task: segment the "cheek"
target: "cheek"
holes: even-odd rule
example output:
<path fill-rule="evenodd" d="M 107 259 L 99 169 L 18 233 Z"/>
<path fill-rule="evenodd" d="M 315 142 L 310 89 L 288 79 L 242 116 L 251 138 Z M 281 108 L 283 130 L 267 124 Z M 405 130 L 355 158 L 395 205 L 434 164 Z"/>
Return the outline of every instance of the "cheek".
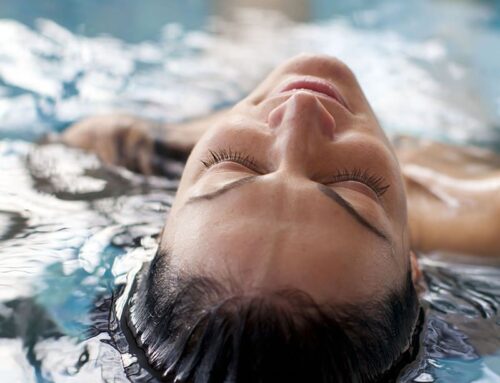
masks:
<path fill-rule="evenodd" d="M 407 228 L 407 201 L 405 189 L 401 174 L 398 166 L 397 171 L 395 178 L 396 179 L 394 191 L 395 204 L 395 210 L 394 215 L 396 218 L 397 223 L 400 227 Z"/>

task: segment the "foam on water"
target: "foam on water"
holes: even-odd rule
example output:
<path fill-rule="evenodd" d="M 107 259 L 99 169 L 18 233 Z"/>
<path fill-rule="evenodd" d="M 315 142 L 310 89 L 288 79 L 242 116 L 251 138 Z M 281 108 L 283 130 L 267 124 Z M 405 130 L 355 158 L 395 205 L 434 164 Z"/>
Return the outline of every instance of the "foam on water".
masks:
<path fill-rule="evenodd" d="M 187 31 L 177 24 L 166 25 L 155 40 L 129 43 L 111 36 L 88 37 L 73 33 L 50 20 L 40 20 L 34 29 L 12 20 L 0 20 L 0 120 L 0 229 L 0 375 L 11 381 L 87 382 L 126 381 L 123 366 L 134 367 L 136 360 L 129 354 L 120 355 L 93 315 L 102 297 L 111 294 L 116 286 L 125 284 L 144 261 L 150 260 L 156 250 L 156 240 L 177 188 L 177 180 L 146 178 L 118 168 L 103 167 L 95 156 L 57 145 L 39 146 L 21 139 L 35 140 L 43 133 L 59 131 L 82 116 L 118 109 L 158 120 L 177 121 L 204 114 L 240 99 L 273 67 L 287 57 L 303 51 L 337 55 L 353 68 L 383 124 L 392 134 L 404 132 L 461 143 L 472 142 L 486 143 L 497 136 L 498 110 L 482 102 L 475 89 L 465 92 L 462 85 L 474 83 L 475 73 L 461 55 L 462 51 L 452 44 L 464 36 L 463 31 L 452 32 L 449 17 L 439 21 L 447 33 L 411 37 L 382 26 L 389 10 L 384 7 L 356 14 L 361 27 L 345 17 L 316 23 L 302 24 L 290 22 L 277 13 L 252 10 L 241 11 L 231 20 L 215 19 L 202 31 Z M 500 382 L 500 268 L 495 264 L 455 258 L 452 262 L 438 254 L 422 260 L 427 288 L 422 298 L 430 306 L 419 358 L 402 373 L 400 382 Z M 477 30 L 476 21 L 488 18 L 483 6 L 460 4 L 446 7 L 472 35 Z M 490 41 L 500 41 L 497 35 L 484 33 Z M 486 90 L 497 97 L 494 86 Z"/>
<path fill-rule="evenodd" d="M 470 43 L 459 49 L 455 45 L 464 37 L 464 32 L 452 29 L 451 21 L 443 18 L 441 28 L 430 36 L 410 39 L 388 28 L 356 28 L 346 18 L 338 18 L 317 24 L 298 24 L 288 21 L 278 14 L 254 10 L 240 11 L 233 21 L 216 19 L 203 31 L 183 31 L 181 26 L 174 24 L 166 25 L 156 41 L 127 43 L 111 36 L 90 38 L 73 34 L 50 20 L 38 20 L 36 31 L 12 20 L 0 20 L 0 78 L 0 114 L 3 123 L 0 132 L 5 137 L 36 137 L 41 133 L 61 128 L 83 116 L 116 109 L 168 121 L 180 120 L 204 114 L 241 98 L 272 68 L 286 58 L 304 51 L 336 55 L 350 65 L 357 75 L 383 125 L 391 132 L 406 132 L 463 143 L 472 139 L 484 143 L 498 135 L 490 129 L 500 121 L 500 113 L 485 102 L 480 90 L 487 87 L 500 97 L 500 90 L 477 83 L 477 66 L 463 60 Z M 481 7 L 447 7 L 447 14 L 451 9 L 472 36 L 477 35 L 477 22 L 487 20 L 488 13 Z M 360 12 L 356 17 L 367 25 L 378 24 L 388 10 L 382 9 Z M 500 44 L 500 35 L 490 38 Z"/>

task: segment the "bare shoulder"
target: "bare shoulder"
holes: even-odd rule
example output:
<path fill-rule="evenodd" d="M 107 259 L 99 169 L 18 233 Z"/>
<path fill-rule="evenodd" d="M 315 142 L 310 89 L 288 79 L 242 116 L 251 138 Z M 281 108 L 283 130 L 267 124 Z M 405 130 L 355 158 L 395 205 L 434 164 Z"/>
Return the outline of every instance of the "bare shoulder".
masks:
<path fill-rule="evenodd" d="M 167 175 L 171 173 L 170 166 L 166 166 L 165 159 L 170 158 L 182 162 L 186 160 L 190 152 L 197 142 L 210 127 L 217 123 L 226 112 L 225 110 L 189 121 L 173 124 L 167 124 L 149 120 L 128 114 L 120 113 L 101 115 L 86 118 L 72 125 L 64 132 L 60 138 L 62 142 L 70 146 L 77 147 L 97 154 L 103 162 L 110 164 L 124 166 L 133 171 L 145 174 L 152 174 Z"/>
<path fill-rule="evenodd" d="M 473 146 L 460 146 L 406 136 L 401 136 L 394 139 L 394 144 L 398 158 L 404 168 L 408 165 L 416 165 L 428 168 L 432 168 L 440 172 L 456 177 L 461 178 L 476 177 L 500 170 L 500 155 L 487 149 Z"/>
<path fill-rule="evenodd" d="M 91 149 L 97 144 L 96 139 L 102 139 L 117 138 L 121 136 L 138 134 L 148 132 L 152 129 L 154 129 L 155 123 L 135 116 L 124 114 L 107 114 L 88 117 L 81 120 L 70 126 L 63 134 L 61 138 L 64 143 L 71 146 L 80 147 L 84 149 Z"/>
<path fill-rule="evenodd" d="M 405 139 L 403 143 L 399 142 L 396 146 L 406 187 L 410 228 L 412 239 L 412 245 L 415 249 L 424 251 L 443 250 L 461 253 L 500 256 L 500 184 L 500 157 L 495 153 L 481 148 L 456 146 L 423 140 Z"/>
<path fill-rule="evenodd" d="M 60 137 L 62 142 L 67 145 L 80 148 L 97 154 L 104 163 L 124 166 L 134 171 L 146 174 L 154 173 L 151 165 L 154 149 L 155 139 L 161 136 L 162 128 L 160 123 L 126 114 L 108 114 L 88 117 L 70 126 Z"/>

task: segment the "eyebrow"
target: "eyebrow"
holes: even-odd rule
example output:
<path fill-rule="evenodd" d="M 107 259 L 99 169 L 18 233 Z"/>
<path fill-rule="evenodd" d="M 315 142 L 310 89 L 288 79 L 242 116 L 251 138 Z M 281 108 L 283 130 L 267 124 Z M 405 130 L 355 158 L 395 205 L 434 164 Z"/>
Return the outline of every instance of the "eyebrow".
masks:
<path fill-rule="evenodd" d="M 374 234 L 388 242 L 390 242 L 387 236 L 381 231 L 374 226 L 361 215 L 357 211 L 349 202 L 342 197 L 334 190 L 322 184 L 318 184 L 318 189 L 325 195 L 336 202 L 342 207 L 359 223 L 367 228 L 374 233 Z"/>
<path fill-rule="evenodd" d="M 201 200 L 211 200 L 228 191 L 248 183 L 250 183 L 256 180 L 257 176 L 253 174 L 253 176 L 244 177 L 244 178 L 231 182 L 212 192 L 197 196 L 192 197 L 186 202 L 189 203 L 195 202 Z"/>
<path fill-rule="evenodd" d="M 387 242 L 390 243 L 388 236 L 374 226 L 360 214 L 357 211 L 352 205 L 332 189 L 322 184 L 317 184 L 319 191 L 342 207 L 349 214 L 360 224 L 369 230 L 377 236 Z M 212 192 L 197 196 L 191 197 L 187 202 L 187 204 L 203 200 L 211 200 L 233 189 L 240 187 L 240 186 L 254 182 L 258 177 L 258 175 L 253 175 L 231 182 Z"/>

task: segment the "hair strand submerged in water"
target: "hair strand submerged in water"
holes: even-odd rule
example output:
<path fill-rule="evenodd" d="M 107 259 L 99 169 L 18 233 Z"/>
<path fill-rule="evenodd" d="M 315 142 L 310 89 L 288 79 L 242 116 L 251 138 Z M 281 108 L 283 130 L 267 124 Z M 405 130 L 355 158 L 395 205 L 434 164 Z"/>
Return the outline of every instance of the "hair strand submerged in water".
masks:
<path fill-rule="evenodd" d="M 418 300 L 410 275 L 403 286 L 369 307 L 352 305 L 344 307 L 319 306 L 306 292 L 290 289 L 246 295 L 237 289 L 234 282 L 228 287 L 212 278 L 173 274 L 169 268 L 168 255 L 158 253 L 149 267 L 149 271 L 141 273 L 136 290 L 129 303 L 128 323 L 138 345 L 143 351 L 149 363 L 164 381 L 205 383 L 234 382 L 243 383 L 268 382 L 374 382 L 384 377 L 406 349 L 411 338 L 419 307 Z"/>

